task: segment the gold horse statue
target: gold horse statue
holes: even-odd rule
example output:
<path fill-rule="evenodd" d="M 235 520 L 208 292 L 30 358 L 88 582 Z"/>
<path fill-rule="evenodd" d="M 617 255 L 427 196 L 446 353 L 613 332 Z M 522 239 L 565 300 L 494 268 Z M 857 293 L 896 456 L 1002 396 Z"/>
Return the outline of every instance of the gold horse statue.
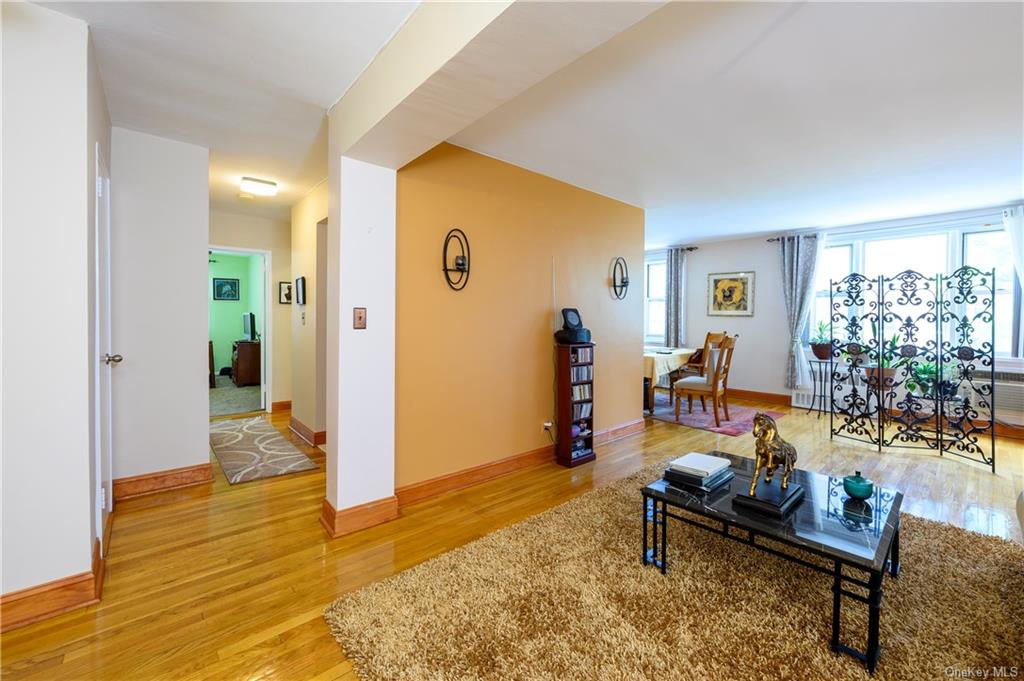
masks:
<path fill-rule="evenodd" d="M 754 496 L 761 470 L 765 470 L 765 483 L 771 483 L 775 470 L 779 465 L 783 465 L 783 476 L 781 484 L 781 489 L 786 490 L 797 459 L 797 453 L 795 447 L 780 436 L 774 419 L 765 413 L 758 412 L 753 419 L 752 434 L 756 437 L 755 450 L 755 469 L 749 491 L 749 496 Z"/>

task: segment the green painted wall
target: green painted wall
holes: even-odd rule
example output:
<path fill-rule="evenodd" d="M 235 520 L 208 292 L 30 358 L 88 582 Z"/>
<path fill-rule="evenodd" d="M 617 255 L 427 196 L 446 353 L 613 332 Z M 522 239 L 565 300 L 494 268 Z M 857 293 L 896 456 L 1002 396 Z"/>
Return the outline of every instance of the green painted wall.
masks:
<path fill-rule="evenodd" d="M 243 312 L 255 312 L 257 319 L 257 330 L 262 336 L 263 297 L 262 282 L 262 256 L 241 256 L 215 252 L 210 256 L 217 263 L 209 263 L 208 288 L 209 310 L 209 338 L 213 341 L 215 372 L 219 373 L 221 367 L 230 367 L 232 343 L 243 338 Z M 213 300 L 213 281 L 214 277 L 239 279 L 240 293 L 238 301 Z"/>

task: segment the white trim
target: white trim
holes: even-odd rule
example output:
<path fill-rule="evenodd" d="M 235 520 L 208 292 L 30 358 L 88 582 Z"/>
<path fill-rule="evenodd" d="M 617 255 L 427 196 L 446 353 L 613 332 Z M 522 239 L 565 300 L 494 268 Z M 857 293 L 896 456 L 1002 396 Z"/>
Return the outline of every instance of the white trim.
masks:
<path fill-rule="evenodd" d="M 243 253 L 249 255 L 264 255 L 264 268 L 263 272 L 264 284 L 264 294 L 263 333 L 260 339 L 261 343 L 261 387 L 262 411 L 271 412 L 272 406 L 272 359 L 273 337 L 272 303 L 271 298 L 273 294 L 273 302 L 277 301 L 276 294 L 272 289 L 272 254 L 270 250 L 233 246 L 222 246 L 214 244 L 209 244 L 207 249 L 228 254 L 235 253 Z"/>

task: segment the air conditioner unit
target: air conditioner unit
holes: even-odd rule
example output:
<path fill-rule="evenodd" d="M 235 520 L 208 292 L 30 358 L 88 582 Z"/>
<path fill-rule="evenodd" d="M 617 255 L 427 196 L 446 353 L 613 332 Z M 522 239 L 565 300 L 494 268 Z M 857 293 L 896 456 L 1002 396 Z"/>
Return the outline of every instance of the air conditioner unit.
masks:
<path fill-rule="evenodd" d="M 994 383 L 996 415 L 997 420 L 1018 425 L 1024 425 L 1024 375 L 1019 375 L 1020 379 L 1011 381 L 1003 380 L 998 380 Z"/>

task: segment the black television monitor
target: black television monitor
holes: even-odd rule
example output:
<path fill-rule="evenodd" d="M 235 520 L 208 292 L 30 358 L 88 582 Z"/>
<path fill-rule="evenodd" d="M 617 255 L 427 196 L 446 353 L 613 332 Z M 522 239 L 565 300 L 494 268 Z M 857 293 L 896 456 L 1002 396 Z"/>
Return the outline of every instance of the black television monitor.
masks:
<path fill-rule="evenodd" d="M 255 314 L 251 312 L 245 312 L 243 315 L 243 339 L 246 340 L 253 341 L 257 340 L 257 335 Z"/>

